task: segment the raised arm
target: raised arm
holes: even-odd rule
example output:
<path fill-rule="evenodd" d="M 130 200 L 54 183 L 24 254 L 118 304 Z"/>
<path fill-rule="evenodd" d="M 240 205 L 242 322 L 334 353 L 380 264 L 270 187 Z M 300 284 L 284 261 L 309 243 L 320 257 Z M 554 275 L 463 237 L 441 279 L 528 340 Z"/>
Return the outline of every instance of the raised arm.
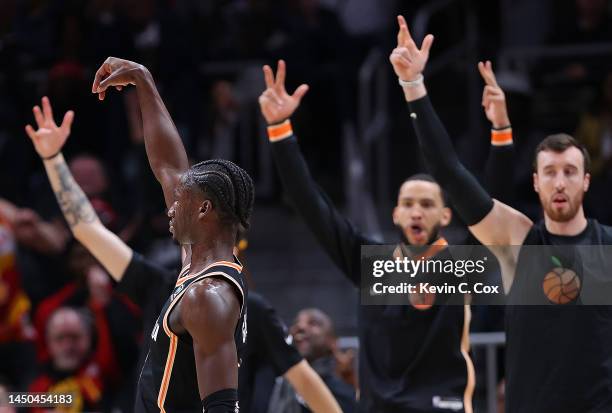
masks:
<path fill-rule="evenodd" d="M 398 36 L 398 44 L 391 54 L 390 60 L 402 86 L 410 111 L 410 116 L 427 164 L 432 174 L 450 197 L 457 211 L 477 239 L 485 245 L 509 245 L 522 243 L 526 235 L 533 224 L 527 217 L 507 205 L 492 199 L 468 170 L 461 164 L 446 130 L 438 117 L 429 100 L 423 79 L 423 73 L 433 40 L 433 35 L 426 36 L 420 49 L 416 45 L 410 35 L 404 17 L 398 16 L 399 29 Z"/>
<path fill-rule="evenodd" d="M 275 77 L 270 67 L 266 65 L 263 69 L 267 88 L 260 97 L 259 101 L 262 113 L 268 125 L 268 133 L 273 155 L 284 190 L 294 207 L 302 217 L 321 245 L 336 264 L 355 283 L 359 283 L 358 267 L 359 263 L 360 245 L 366 242 L 347 219 L 339 213 L 330 200 L 316 184 L 301 153 L 289 119 L 298 107 L 301 99 L 308 90 L 308 85 L 301 85 L 292 96 L 286 92 L 284 83 L 286 71 L 285 63 L 281 60 Z"/>
<path fill-rule="evenodd" d="M 26 132 L 32 141 L 38 154 L 43 160 L 46 172 L 59 205 L 74 236 L 79 241 L 88 249 L 117 281 L 121 279 L 133 255 L 133 251 L 117 236 L 106 228 L 100 221 L 88 199 L 75 181 L 63 157 L 61 150 L 69 135 L 74 114 L 71 110 L 65 114 L 62 124 L 58 127 L 54 121 L 51 104 L 45 96 L 42 100 L 42 109 L 38 106 L 33 107 L 33 112 L 38 129 L 36 130 L 30 125 L 26 125 Z"/>
<path fill-rule="evenodd" d="M 186 292 L 182 300 L 180 310 L 180 325 L 192 336 L 199 392 L 200 396 L 203 401 L 204 412 L 219 413 L 234 413 L 238 400 L 237 390 L 238 384 L 238 362 L 234 334 L 240 315 L 240 304 L 233 288 L 225 281 L 209 278 L 197 283 Z"/>
<path fill-rule="evenodd" d="M 511 203 L 513 196 L 513 177 L 515 157 L 515 149 L 513 143 L 512 129 L 508 115 L 505 94 L 498 84 L 490 61 L 478 62 L 478 69 L 485 83 L 483 91 L 482 104 L 485 114 L 491 125 L 491 145 L 485 168 L 484 182 L 487 190 L 492 197 L 504 203 Z"/>
<path fill-rule="evenodd" d="M 314 370 L 306 360 L 303 360 L 292 367 L 286 372 L 284 376 L 291 384 L 294 389 L 304 400 L 308 406 L 309 410 L 315 413 L 342 413 L 340 406 L 329 389 L 321 378 Z"/>
<path fill-rule="evenodd" d="M 110 57 L 101 65 L 96 73 L 92 88 L 92 93 L 97 93 L 100 100 L 104 100 L 109 87 L 114 87 L 119 90 L 128 85 L 135 85 L 142 116 L 145 146 L 150 165 L 155 176 L 161 184 L 167 208 L 171 206 L 174 201 L 174 190 L 182 173 L 188 169 L 188 162 L 186 152 L 177 130 L 158 92 L 151 74 L 146 67 L 131 61 Z"/>

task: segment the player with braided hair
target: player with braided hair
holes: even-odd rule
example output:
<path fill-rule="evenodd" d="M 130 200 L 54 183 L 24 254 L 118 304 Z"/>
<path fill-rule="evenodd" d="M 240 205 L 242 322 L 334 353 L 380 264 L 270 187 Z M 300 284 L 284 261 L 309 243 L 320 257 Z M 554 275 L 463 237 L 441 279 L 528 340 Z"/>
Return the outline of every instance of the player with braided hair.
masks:
<path fill-rule="evenodd" d="M 137 412 L 172 412 L 237 413 L 239 409 L 237 392 L 240 357 L 239 349 L 246 341 L 246 284 L 240 263 L 232 253 L 240 229 L 248 227 L 253 204 L 254 192 L 252 180 L 245 171 L 230 161 L 220 160 L 205 161 L 188 168 L 187 156 L 180 137 L 147 69 L 140 64 L 112 57 L 107 59 L 97 71 L 92 88 L 101 101 L 105 99 L 108 88 L 120 90 L 127 85 L 135 85 L 141 110 L 146 151 L 152 171 L 162 187 L 170 219 L 169 230 L 182 248 L 183 266 L 154 326 L 149 341 L 149 351 L 139 379 L 135 408 Z M 137 256 L 129 250 L 122 253 L 133 258 L 129 261 L 119 260 L 118 268 L 108 268 L 115 278 L 122 278 L 119 287 L 139 295 L 143 278 L 135 276 L 131 268 L 137 265 Z M 28 131 L 48 167 L 62 155 L 58 152 L 39 150 L 46 140 L 38 139 L 44 128 L 36 132 Z M 68 179 L 51 179 L 56 193 L 70 183 Z M 94 219 L 82 207 L 83 220 Z M 35 112 L 40 127 L 45 120 Z M 84 204 L 83 199 L 74 199 L 75 203 Z"/>

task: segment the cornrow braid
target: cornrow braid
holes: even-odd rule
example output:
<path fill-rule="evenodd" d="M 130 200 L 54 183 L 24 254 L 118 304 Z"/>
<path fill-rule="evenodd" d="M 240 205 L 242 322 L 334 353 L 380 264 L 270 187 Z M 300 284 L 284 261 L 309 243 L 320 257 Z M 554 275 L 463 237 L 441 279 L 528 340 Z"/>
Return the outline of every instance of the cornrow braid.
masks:
<path fill-rule="evenodd" d="M 254 186 L 251 178 L 246 171 L 230 161 L 221 159 L 214 159 L 201 162 L 194 165 L 186 172 L 185 183 L 190 186 L 196 186 L 205 193 L 210 196 L 222 219 L 239 224 L 245 229 L 249 229 L 249 223 L 254 201 Z"/>

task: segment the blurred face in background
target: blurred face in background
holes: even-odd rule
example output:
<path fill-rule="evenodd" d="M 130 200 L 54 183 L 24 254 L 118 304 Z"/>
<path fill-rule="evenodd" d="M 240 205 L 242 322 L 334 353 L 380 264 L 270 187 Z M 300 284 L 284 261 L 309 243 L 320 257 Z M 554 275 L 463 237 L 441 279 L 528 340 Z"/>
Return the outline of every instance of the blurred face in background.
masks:
<path fill-rule="evenodd" d="M 535 190 L 538 194 L 542 206 L 547 217 L 556 222 L 567 222 L 574 218 L 581 209 L 584 195 L 588 189 L 590 181 L 590 174 L 585 173 L 584 156 L 578 148 L 572 146 L 562 152 L 557 152 L 550 150 L 542 150 L 537 155 L 537 171 L 533 175 Z"/>
<path fill-rule="evenodd" d="M 393 221 L 395 225 L 401 229 L 406 239 L 410 245 L 421 246 L 426 245 L 436 240 L 439 235 L 440 228 L 449 224 L 451 217 L 451 210 L 445 206 L 442 195 L 441 189 L 437 183 L 417 179 L 404 182 L 399 191 L 397 204 L 393 211 Z"/>
<path fill-rule="evenodd" d="M 103 166 L 100 160 L 94 157 L 86 155 L 82 155 L 74 158 L 70 163 L 70 169 L 77 183 L 88 197 L 93 197 L 103 195 L 107 190 L 109 185 L 107 176 Z"/>
<path fill-rule="evenodd" d="M 92 341 L 90 332 L 84 321 L 79 313 L 73 309 L 67 308 L 61 308 L 52 314 L 47 324 L 47 344 L 53 365 L 58 370 L 64 372 L 75 372 L 87 359 L 91 350 Z"/>
<path fill-rule="evenodd" d="M 307 309 L 299 312 L 290 330 L 291 335 L 293 336 L 294 344 L 302 356 L 310 362 L 314 361 L 322 357 L 328 356 L 332 354 L 335 347 L 336 338 L 333 329 L 333 324 L 330 318 L 324 313 L 317 309 Z"/>

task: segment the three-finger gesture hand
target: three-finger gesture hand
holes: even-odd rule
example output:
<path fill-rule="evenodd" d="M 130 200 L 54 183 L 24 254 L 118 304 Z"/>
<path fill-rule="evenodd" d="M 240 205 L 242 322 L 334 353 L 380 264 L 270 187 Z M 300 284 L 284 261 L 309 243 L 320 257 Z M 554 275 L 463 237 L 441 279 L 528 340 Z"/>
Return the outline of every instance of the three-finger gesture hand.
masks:
<path fill-rule="evenodd" d="M 507 109 L 505 95 L 503 91 L 498 84 L 490 61 L 486 61 L 485 63 L 481 62 L 478 63 L 478 69 L 485 83 L 482 99 L 482 104 L 487 118 L 492 124 L 494 128 L 504 127 L 510 125 Z"/>
<path fill-rule="evenodd" d="M 276 79 L 270 66 L 266 65 L 263 68 L 266 86 L 266 90 L 260 95 L 259 100 L 261 111 L 267 123 L 272 124 L 279 123 L 292 116 L 299 105 L 301 100 L 308 90 L 308 85 L 303 84 L 298 87 L 292 95 L 288 94 L 285 88 L 286 66 L 284 60 L 279 60 L 277 68 Z"/>
<path fill-rule="evenodd" d="M 33 113 L 38 128 L 36 131 L 29 123 L 25 128 L 26 132 L 32 141 L 36 151 L 41 158 L 48 158 L 53 156 L 60 152 L 70 133 L 71 127 L 74 117 L 74 111 L 68 111 L 64 116 L 62 123 L 59 127 L 55 123 L 50 102 L 47 97 L 42 97 L 42 111 L 38 105 L 33 107 Z"/>
<path fill-rule="evenodd" d="M 433 35 L 429 34 L 423 40 L 421 48 L 417 47 L 409 32 L 407 24 L 403 16 L 398 16 L 399 31 L 397 37 L 397 46 L 392 52 L 389 58 L 396 74 L 401 80 L 408 81 L 413 81 L 419 78 L 423 71 L 429 57 L 429 53 L 434 39 Z"/>
<path fill-rule="evenodd" d="M 135 85 L 138 78 L 143 72 L 145 68 L 140 64 L 128 60 L 112 57 L 108 57 L 96 72 L 92 88 L 92 93 L 97 93 L 99 100 L 104 100 L 106 94 L 106 90 L 110 87 L 115 87 L 119 92 L 124 87 L 128 85 Z"/>

